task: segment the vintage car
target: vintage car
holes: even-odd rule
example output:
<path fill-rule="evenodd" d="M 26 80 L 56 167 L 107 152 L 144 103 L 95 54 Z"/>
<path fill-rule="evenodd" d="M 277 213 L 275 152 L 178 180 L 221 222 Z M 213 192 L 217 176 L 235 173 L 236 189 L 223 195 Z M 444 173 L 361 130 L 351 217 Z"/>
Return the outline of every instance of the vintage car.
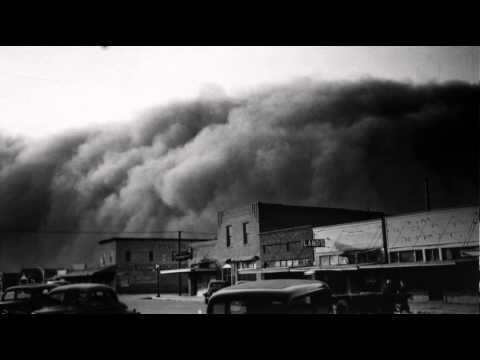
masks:
<path fill-rule="evenodd" d="M 135 310 L 129 311 L 127 306 L 118 300 L 117 294 L 111 287 L 101 284 L 84 283 L 60 286 L 49 292 L 49 297 L 53 300 L 53 304 L 33 312 L 33 314 L 126 314 L 137 313 Z"/>
<path fill-rule="evenodd" d="M 7 288 L 3 294 L 0 303 L 0 314 L 29 314 L 36 310 L 49 305 L 53 302 L 47 294 L 58 285 L 52 284 L 29 284 L 27 285 L 18 285 Z"/>
<path fill-rule="evenodd" d="M 221 289 L 211 296 L 207 308 L 207 314 L 278 314 L 285 313 L 308 314 L 323 314 L 330 313 L 332 308 L 332 301 L 330 287 L 325 283 L 320 281 L 310 280 L 296 280 L 286 279 L 284 280 L 267 280 L 253 281 Z"/>
<path fill-rule="evenodd" d="M 220 280 L 211 280 L 208 285 L 208 289 L 207 290 L 204 294 L 205 302 L 205 304 L 208 304 L 209 299 L 213 294 L 221 289 L 229 286 L 230 285 L 228 282 Z"/>

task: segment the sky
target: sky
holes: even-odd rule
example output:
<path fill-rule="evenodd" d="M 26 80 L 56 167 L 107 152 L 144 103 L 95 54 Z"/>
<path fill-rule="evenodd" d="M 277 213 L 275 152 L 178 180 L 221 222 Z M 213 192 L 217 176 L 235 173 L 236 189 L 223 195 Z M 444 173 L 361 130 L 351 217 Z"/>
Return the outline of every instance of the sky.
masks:
<path fill-rule="evenodd" d="M 196 97 L 217 94 L 236 96 L 262 86 L 282 83 L 303 78 L 322 80 L 352 80 L 364 77 L 372 77 L 421 83 L 459 80 L 477 84 L 480 76 L 479 65 L 479 47 L 114 47 L 89 47 L 0 47 L 0 133 L 31 138 L 41 138 L 71 130 L 97 126 L 108 126 L 120 122 L 131 121 L 152 107 L 176 101 L 187 101 Z"/>

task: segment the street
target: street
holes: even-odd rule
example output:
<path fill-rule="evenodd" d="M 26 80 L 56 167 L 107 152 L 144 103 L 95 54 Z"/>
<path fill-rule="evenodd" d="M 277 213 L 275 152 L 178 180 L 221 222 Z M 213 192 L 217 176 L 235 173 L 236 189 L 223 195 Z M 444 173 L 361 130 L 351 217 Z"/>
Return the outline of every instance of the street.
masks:
<path fill-rule="evenodd" d="M 194 297 L 190 296 L 185 296 L 179 297 L 178 295 L 168 294 L 163 295 L 159 298 L 155 298 L 153 294 L 144 294 L 142 295 L 119 295 L 119 299 L 127 305 L 131 309 L 135 309 L 142 314 L 206 314 L 206 308 L 203 297 L 198 296 Z M 409 303 L 413 314 L 479 314 L 478 305 L 474 304 L 446 304 L 439 301 L 421 301 Z"/>
<path fill-rule="evenodd" d="M 155 295 L 150 294 L 136 295 L 132 295 L 119 295 L 119 300 L 127 305 L 131 310 L 135 309 L 142 314 L 193 314 L 206 313 L 206 307 L 203 296 L 199 297 L 186 296 L 180 297 L 177 295 L 173 295 L 167 294 L 163 295 L 159 298 L 155 298 Z"/>

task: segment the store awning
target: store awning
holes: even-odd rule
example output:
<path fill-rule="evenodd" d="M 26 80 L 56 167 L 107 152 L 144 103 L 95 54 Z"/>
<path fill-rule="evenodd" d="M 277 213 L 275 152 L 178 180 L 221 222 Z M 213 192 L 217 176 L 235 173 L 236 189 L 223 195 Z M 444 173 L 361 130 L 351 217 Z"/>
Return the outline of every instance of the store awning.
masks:
<path fill-rule="evenodd" d="M 186 273 L 190 273 L 192 269 L 190 268 L 184 268 L 182 269 L 177 269 L 165 270 L 161 270 L 160 273 L 162 275 L 173 274 Z"/>
<path fill-rule="evenodd" d="M 232 258 L 227 259 L 226 262 L 242 262 L 257 261 L 259 258 L 260 257 L 256 255 L 254 256 L 249 255 L 247 256 L 243 256 Z"/>
<path fill-rule="evenodd" d="M 181 269 L 177 269 L 161 270 L 160 273 L 162 275 L 174 274 L 189 273 L 214 272 L 218 271 L 216 269 L 200 268 L 196 269 L 198 268 L 193 269 L 191 268 L 183 268 Z"/>
<path fill-rule="evenodd" d="M 480 256 L 480 250 L 473 250 L 469 251 L 462 251 L 461 253 L 462 257 L 474 257 L 479 258 Z"/>
<path fill-rule="evenodd" d="M 57 279 L 64 279 L 80 277 L 90 277 L 92 276 L 115 271 L 116 267 L 117 266 L 114 265 L 110 266 L 96 269 L 78 270 L 74 271 L 61 275 L 57 275 L 52 278 Z"/>

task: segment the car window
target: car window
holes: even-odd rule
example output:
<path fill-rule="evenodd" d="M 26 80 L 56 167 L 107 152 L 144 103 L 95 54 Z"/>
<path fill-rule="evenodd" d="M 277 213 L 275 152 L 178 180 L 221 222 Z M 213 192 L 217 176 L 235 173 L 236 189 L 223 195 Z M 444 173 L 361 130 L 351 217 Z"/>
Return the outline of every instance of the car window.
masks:
<path fill-rule="evenodd" d="M 90 297 L 89 300 L 91 305 L 95 306 L 99 306 L 110 305 L 114 304 L 116 299 L 110 291 L 99 290 L 95 290 L 90 293 Z"/>
<path fill-rule="evenodd" d="M 16 299 L 19 300 L 26 300 L 31 298 L 31 293 L 27 291 L 23 290 L 17 290 L 16 295 Z"/>
<path fill-rule="evenodd" d="M 212 314 L 226 314 L 226 304 L 223 302 L 217 302 L 219 303 L 215 303 L 212 307 Z"/>
<path fill-rule="evenodd" d="M 15 298 L 15 292 L 13 291 L 7 291 L 3 296 L 3 300 L 5 301 L 10 300 L 14 300 Z"/>
<path fill-rule="evenodd" d="M 72 299 L 75 303 L 81 306 L 82 305 L 87 305 L 89 302 L 89 295 L 88 293 L 84 291 L 81 291 L 77 293 L 77 295 L 76 299 Z"/>
<path fill-rule="evenodd" d="M 227 312 L 231 314 L 279 314 L 285 312 L 285 302 L 280 298 L 276 296 L 262 295 L 250 295 L 236 298 L 230 300 L 227 307 Z"/>
<path fill-rule="evenodd" d="M 53 301 L 60 304 L 64 304 L 65 302 L 65 292 L 56 292 L 49 295 L 50 299 L 55 300 Z"/>
<path fill-rule="evenodd" d="M 324 291 L 320 291 L 295 298 L 290 302 L 289 311 L 291 313 L 295 313 L 300 314 L 304 313 L 308 314 L 317 313 L 328 313 L 330 306 L 330 296 L 328 292 Z"/>
<path fill-rule="evenodd" d="M 247 306 L 245 302 L 243 301 L 235 300 L 237 301 L 231 301 L 230 304 L 229 310 L 230 314 L 246 314 L 247 312 Z"/>

